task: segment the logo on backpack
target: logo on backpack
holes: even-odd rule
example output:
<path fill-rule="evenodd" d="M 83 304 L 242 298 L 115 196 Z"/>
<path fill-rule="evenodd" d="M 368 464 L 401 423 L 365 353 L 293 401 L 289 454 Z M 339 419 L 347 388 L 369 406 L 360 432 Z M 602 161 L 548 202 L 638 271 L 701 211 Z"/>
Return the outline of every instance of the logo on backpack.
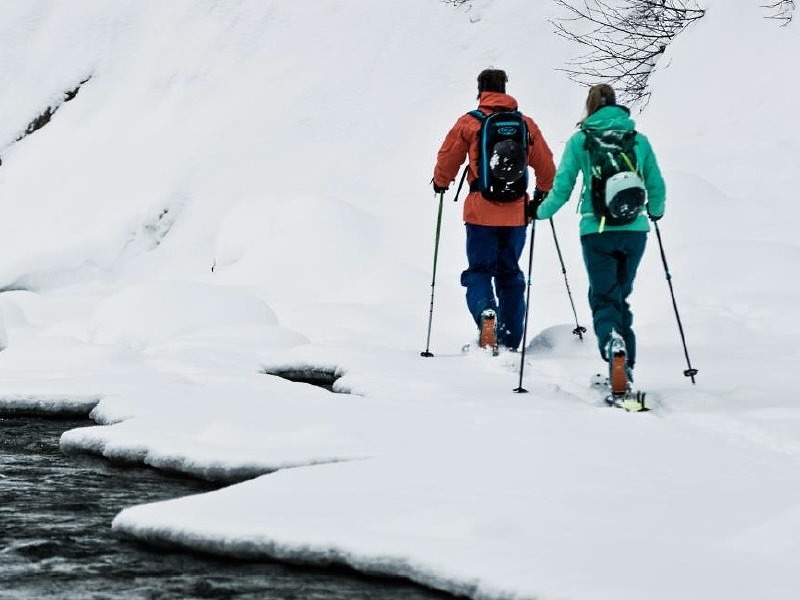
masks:
<path fill-rule="evenodd" d="M 634 149 L 636 138 L 636 130 L 608 130 L 602 131 L 586 129 L 584 147 L 588 153 L 592 172 L 590 188 L 593 212 L 603 225 L 625 225 L 634 221 L 641 213 L 646 202 L 646 188 L 638 170 L 636 155 Z"/>
<path fill-rule="evenodd" d="M 478 179 L 471 184 L 471 189 L 480 191 L 485 199 L 501 202 L 510 202 L 518 199 L 526 193 L 528 182 L 527 164 L 528 146 L 528 130 L 522 114 L 517 111 L 500 112 L 487 115 L 478 109 L 468 113 L 481 122 L 479 135 Z"/>

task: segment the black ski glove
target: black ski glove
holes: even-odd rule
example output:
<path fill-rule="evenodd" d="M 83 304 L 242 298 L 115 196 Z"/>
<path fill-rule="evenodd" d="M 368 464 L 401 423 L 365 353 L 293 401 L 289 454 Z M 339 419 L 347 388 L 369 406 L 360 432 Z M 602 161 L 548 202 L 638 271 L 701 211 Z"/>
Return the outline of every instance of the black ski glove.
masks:
<path fill-rule="evenodd" d="M 532 220 L 536 220 L 539 206 L 540 206 L 548 194 L 548 192 L 540 190 L 538 188 L 534 190 L 530 203 L 528 203 L 526 213 L 527 217 Z"/>
<path fill-rule="evenodd" d="M 435 194 L 439 195 L 445 192 L 449 189 L 449 185 L 443 186 L 438 186 L 432 178 L 431 183 L 432 183 Z"/>
<path fill-rule="evenodd" d="M 661 219 L 664 216 L 662 215 L 658 215 L 648 214 L 648 218 L 654 223 Z"/>

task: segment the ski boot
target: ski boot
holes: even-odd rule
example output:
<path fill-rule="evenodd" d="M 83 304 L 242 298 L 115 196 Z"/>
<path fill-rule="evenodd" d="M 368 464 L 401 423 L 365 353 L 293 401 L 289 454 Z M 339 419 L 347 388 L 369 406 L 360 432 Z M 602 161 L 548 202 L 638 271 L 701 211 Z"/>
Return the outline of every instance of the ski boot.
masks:
<path fill-rule="evenodd" d="M 621 408 L 629 412 L 640 412 L 649 410 L 645 405 L 645 392 L 633 391 L 633 380 L 632 371 L 627 362 L 627 352 L 624 339 L 613 329 L 605 353 L 609 363 L 609 374 L 608 378 L 610 393 L 606 398 L 606 403 L 610 406 Z"/>
<path fill-rule="evenodd" d="M 609 378 L 611 393 L 615 396 L 623 396 L 629 392 L 630 388 L 630 384 L 628 376 L 629 370 L 627 367 L 627 354 L 624 339 L 614 330 L 612 330 L 611 336 L 606 348 L 606 354 L 609 364 Z"/>
<path fill-rule="evenodd" d="M 493 357 L 499 355 L 499 348 L 496 335 L 497 321 L 496 312 L 492 309 L 486 309 L 482 311 L 480 318 L 479 343 L 479 347 L 491 349 Z"/>

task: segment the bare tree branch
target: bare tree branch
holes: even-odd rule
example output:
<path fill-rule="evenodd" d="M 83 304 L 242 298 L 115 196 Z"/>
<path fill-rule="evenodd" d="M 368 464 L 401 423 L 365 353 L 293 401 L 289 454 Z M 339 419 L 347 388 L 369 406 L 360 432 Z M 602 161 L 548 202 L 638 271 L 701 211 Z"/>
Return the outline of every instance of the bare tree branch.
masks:
<path fill-rule="evenodd" d="M 781 26 L 787 26 L 792 21 L 796 7 L 796 3 L 795 0 L 776 0 L 763 5 L 761 7 L 771 11 L 771 14 L 765 18 L 775 19 L 781 21 Z"/>
<path fill-rule="evenodd" d="M 553 0 L 567 11 L 567 15 L 552 22 L 558 35 L 584 46 L 589 52 L 570 61 L 563 71 L 576 82 L 587 85 L 605 82 L 613 85 L 622 99 L 632 105 L 645 105 L 649 98 L 648 81 L 659 59 L 673 39 L 690 24 L 704 15 L 705 11 L 698 6 L 695 0 L 569 0 Z"/>

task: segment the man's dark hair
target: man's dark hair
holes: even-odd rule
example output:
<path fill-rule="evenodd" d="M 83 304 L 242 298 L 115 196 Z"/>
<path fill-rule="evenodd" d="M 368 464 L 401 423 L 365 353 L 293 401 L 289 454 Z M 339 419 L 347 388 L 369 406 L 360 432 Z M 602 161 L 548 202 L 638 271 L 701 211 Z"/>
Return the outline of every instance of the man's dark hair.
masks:
<path fill-rule="evenodd" d="M 479 74 L 477 79 L 478 85 L 478 90 L 479 94 L 484 91 L 505 93 L 506 89 L 506 83 L 508 80 L 507 74 L 503 70 L 495 69 L 485 69 Z"/>

